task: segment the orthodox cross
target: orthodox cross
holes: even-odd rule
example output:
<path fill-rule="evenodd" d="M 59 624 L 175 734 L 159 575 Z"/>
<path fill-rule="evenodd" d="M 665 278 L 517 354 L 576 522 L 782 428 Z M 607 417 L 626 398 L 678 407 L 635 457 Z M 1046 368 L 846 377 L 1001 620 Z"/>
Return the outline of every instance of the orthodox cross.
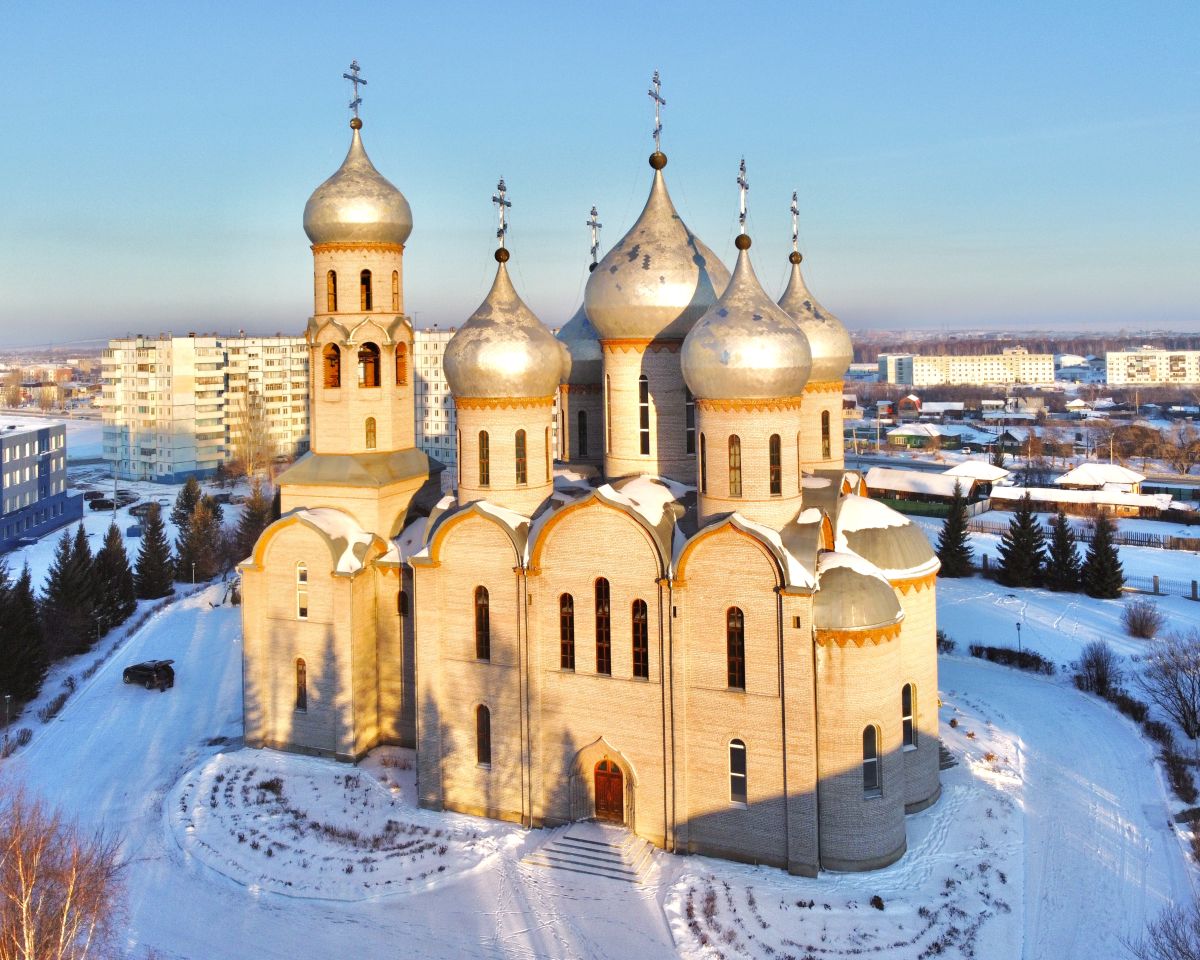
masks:
<path fill-rule="evenodd" d="M 739 171 L 737 182 L 739 189 L 739 202 L 740 210 L 739 217 L 740 233 L 744 235 L 746 231 L 747 205 L 747 196 L 749 185 L 746 175 L 746 167 L 744 158 L 742 158 L 739 165 Z"/>
<path fill-rule="evenodd" d="M 661 115 L 661 107 L 665 106 L 666 102 L 661 96 L 661 86 L 659 73 L 656 69 L 653 74 L 652 81 L 652 88 L 647 92 L 654 103 L 655 111 L 655 125 L 653 133 L 656 152 L 661 152 L 661 134 L 662 130 Z"/>
<path fill-rule="evenodd" d="M 797 191 L 793 191 L 790 208 L 792 224 L 792 237 L 793 251 L 798 253 L 798 216 L 799 212 Z"/>
<path fill-rule="evenodd" d="M 598 260 L 599 240 L 599 232 L 603 225 L 598 220 L 598 212 L 596 206 L 593 205 L 590 212 L 590 216 L 586 224 L 590 229 L 591 245 L 590 249 L 593 267 L 597 264 Z"/>
<path fill-rule="evenodd" d="M 362 102 L 358 89 L 360 84 L 365 86 L 368 82 L 359 76 L 360 67 L 355 58 L 350 65 L 350 73 L 344 73 L 342 78 L 350 80 L 353 85 L 354 97 L 349 104 L 349 108 L 353 110 L 355 118 L 358 118 L 358 109 Z"/>
<path fill-rule="evenodd" d="M 496 235 L 502 249 L 505 244 L 505 239 L 508 228 L 506 214 L 506 209 L 512 206 L 511 201 L 506 198 L 507 189 L 503 176 L 498 181 L 496 194 L 492 198 L 492 202 L 497 206 L 499 223 Z"/>

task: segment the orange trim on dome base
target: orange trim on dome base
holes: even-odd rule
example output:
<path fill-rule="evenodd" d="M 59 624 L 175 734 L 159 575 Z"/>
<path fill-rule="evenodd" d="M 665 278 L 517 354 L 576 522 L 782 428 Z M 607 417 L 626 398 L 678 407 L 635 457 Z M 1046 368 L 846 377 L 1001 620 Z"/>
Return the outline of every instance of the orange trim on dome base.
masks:
<path fill-rule="evenodd" d="M 868 642 L 876 646 L 883 642 L 889 642 L 899 637 L 901 630 L 901 623 L 896 623 L 882 627 L 863 629 L 829 629 L 817 628 L 815 632 L 816 643 L 820 646 L 836 646 L 844 649 L 849 643 L 860 649 Z"/>
<path fill-rule="evenodd" d="M 509 398 L 501 397 L 493 398 L 459 397 L 454 398 L 456 409 L 527 409 L 545 406 L 553 406 L 554 396 L 532 398 L 516 397 Z"/>
<path fill-rule="evenodd" d="M 788 411 L 801 409 L 802 397 L 790 397 L 759 399 L 709 399 L 697 397 L 694 402 L 699 410 L 706 411 L 727 413 L 736 412 L 759 412 Z"/>
<path fill-rule="evenodd" d="M 829 381 L 811 381 L 806 384 L 804 391 L 806 394 L 813 393 L 841 393 L 844 389 L 844 380 L 831 380 Z"/>
<path fill-rule="evenodd" d="M 889 581 L 894 588 L 899 590 L 906 595 L 914 590 L 930 589 L 934 586 L 937 576 L 937 571 L 920 577 L 913 578 L 893 579 Z"/>
<path fill-rule="evenodd" d="M 404 244 L 399 244 L 377 241 L 361 241 L 359 242 L 324 242 L 311 245 L 311 250 L 315 254 L 334 252 L 361 251 L 388 252 L 402 254 L 405 248 Z"/>
<path fill-rule="evenodd" d="M 664 352 L 677 353 L 681 350 L 683 341 L 679 339 L 629 338 L 617 338 L 619 339 L 601 340 L 602 349 L 609 352 L 644 352 L 648 350 L 652 352 Z"/>

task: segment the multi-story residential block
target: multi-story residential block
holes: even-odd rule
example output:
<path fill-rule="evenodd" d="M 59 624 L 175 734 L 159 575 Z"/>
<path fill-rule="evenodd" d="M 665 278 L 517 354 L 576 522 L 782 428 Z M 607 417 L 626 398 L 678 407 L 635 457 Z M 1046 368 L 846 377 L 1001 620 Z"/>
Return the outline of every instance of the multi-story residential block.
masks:
<path fill-rule="evenodd" d="M 443 367 L 443 358 L 446 346 L 455 332 L 455 328 L 443 329 L 434 328 L 414 330 L 415 418 L 416 446 L 428 456 L 442 463 L 453 471 L 457 463 L 456 422 L 456 410 Z"/>
<path fill-rule="evenodd" d="M 0 550 L 9 549 L 24 537 L 38 537 L 82 517 L 82 497 L 69 495 L 66 471 L 66 427 L 62 422 L 6 417 L 0 420 Z"/>
<path fill-rule="evenodd" d="M 1151 385 L 1200 384 L 1200 351 L 1173 351 L 1144 346 L 1135 351 L 1117 351 L 1106 353 L 1107 383 L 1112 386 L 1133 385 Z"/>
<path fill-rule="evenodd" d="M 896 384 L 919 387 L 947 384 L 1053 384 L 1055 377 L 1054 358 L 1052 354 L 1031 354 L 1024 347 L 1007 348 L 998 354 L 955 356 L 881 355 L 879 359 L 879 380 Z"/>

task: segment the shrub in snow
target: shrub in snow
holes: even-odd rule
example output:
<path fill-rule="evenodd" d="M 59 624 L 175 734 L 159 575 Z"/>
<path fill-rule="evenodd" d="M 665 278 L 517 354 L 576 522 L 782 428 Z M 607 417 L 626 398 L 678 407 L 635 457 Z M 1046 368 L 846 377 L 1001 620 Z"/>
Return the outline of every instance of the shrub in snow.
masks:
<path fill-rule="evenodd" d="M 1190 905 L 1173 905 L 1164 910 L 1150 925 L 1143 936 L 1133 941 L 1126 941 L 1124 945 L 1129 954 L 1136 960 L 1198 960 L 1200 956 L 1200 902 L 1193 900 Z"/>
<path fill-rule="evenodd" d="M 1144 722 L 1148 715 L 1149 709 L 1147 704 L 1130 696 L 1123 690 L 1117 689 L 1111 691 L 1105 698 L 1115 705 L 1120 712 L 1139 723 Z"/>
<path fill-rule="evenodd" d="M 1148 720 L 1143 723 L 1143 731 L 1147 737 L 1164 748 L 1168 751 L 1174 751 L 1174 737 L 1171 728 L 1162 721 Z"/>
<path fill-rule="evenodd" d="M 878 910 L 883 911 L 884 909 L 884 902 L 880 896 L 874 894 L 870 901 L 871 906 Z"/>
<path fill-rule="evenodd" d="M 947 635 L 944 631 L 940 629 L 936 631 L 936 638 L 937 652 L 949 654 L 954 652 L 957 646 L 955 641 Z"/>
<path fill-rule="evenodd" d="M 1166 619 L 1154 601 L 1143 599 L 1139 599 L 1126 605 L 1123 615 L 1123 623 L 1129 635 L 1136 638 L 1147 639 L 1153 639 L 1165 624 Z"/>
<path fill-rule="evenodd" d="M 1172 750 L 1164 750 L 1162 757 L 1172 788 L 1176 795 L 1182 802 L 1190 804 L 1195 802 L 1198 795 L 1191 771 L 1185 760 Z"/>
<path fill-rule="evenodd" d="M 1119 659 L 1110 646 L 1105 641 L 1093 641 L 1084 647 L 1077 665 L 1073 681 L 1079 689 L 1106 697 L 1119 686 L 1122 676 Z"/>
<path fill-rule="evenodd" d="M 4 759 L 10 756 L 18 749 L 28 744 L 32 738 L 32 730 L 28 728 L 22 728 L 14 734 L 10 736 L 6 736 L 3 741 L 0 741 L 0 759 Z"/>
<path fill-rule="evenodd" d="M 38 717 L 43 722 L 47 722 L 57 716 L 69 697 L 71 691 L 68 689 L 64 689 L 44 706 L 38 710 Z"/>
<path fill-rule="evenodd" d="M 1134 682 L 1149 699 L 1181 727 L 1187 737 L 1194 740 L 1200 735 L 1200 629 L 1193 628 L 1185 633 L 1173 633 L 1162 639 L 1152 641 L 1149 653 L 1143 658 L 1144 668 L 1134 676 Z"/>
<path fill-rule="evenodd" d="M 1020 651 L 1010 648 L 973 644 L 968 647 L 971 656 L 1033 672 L 1051 675 L 1055 673 L 1055 665 L 1035 651 L 1026 649 Z"/>

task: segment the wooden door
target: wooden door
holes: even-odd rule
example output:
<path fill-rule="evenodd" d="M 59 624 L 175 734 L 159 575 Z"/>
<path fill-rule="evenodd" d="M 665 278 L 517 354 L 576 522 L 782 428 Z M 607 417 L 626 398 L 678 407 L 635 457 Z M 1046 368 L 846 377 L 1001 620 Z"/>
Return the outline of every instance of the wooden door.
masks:
<path fill-rule="evenodd" d="M 609 759 L 599 761 L 595 768 L 595 813 L 597 819 L 619 823 L 624 822 L 623 777 L 619 767 Z"/>

